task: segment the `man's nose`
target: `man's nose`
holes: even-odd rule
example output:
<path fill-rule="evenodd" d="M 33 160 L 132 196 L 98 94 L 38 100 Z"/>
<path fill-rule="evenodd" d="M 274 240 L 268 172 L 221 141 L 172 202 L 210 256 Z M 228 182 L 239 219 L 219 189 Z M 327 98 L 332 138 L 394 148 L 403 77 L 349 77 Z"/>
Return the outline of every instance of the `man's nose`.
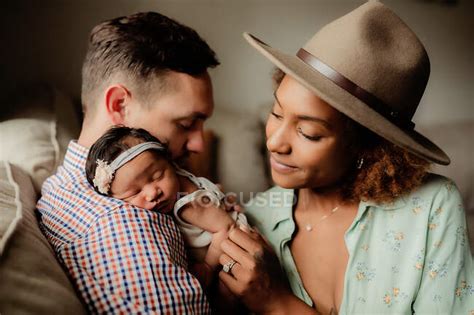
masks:
<path fill-rule="evenodd" d="M 189 134 L 189 137 L 186 146 L 187 151 L 191 152 L 198 153 L 202 152 L 204 149 L 204 138 L 203 129 L 201 128 Z"/>
<path fill-rule="evenodd" d="M 290 131 L 288 127 L 284 124 L 283 124 L 272 130 L 272 132 L 268 134 L 266 145 L 268 150 L 273 153 L 285 154 L 289 154 L 291 151 L 291 146 L 289 137 L 290 137 L 289 133 Z"/>

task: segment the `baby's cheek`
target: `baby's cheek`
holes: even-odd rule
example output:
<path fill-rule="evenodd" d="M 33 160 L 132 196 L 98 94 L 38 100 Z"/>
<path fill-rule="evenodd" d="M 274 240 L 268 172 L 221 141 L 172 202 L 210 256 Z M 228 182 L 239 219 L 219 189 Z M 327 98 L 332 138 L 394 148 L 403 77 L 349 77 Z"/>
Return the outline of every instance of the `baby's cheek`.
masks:
<path fill-rule="evenodd" d="M 146 209 L 146 205 L 147 203 L 144 197 L 140 196 L 137 196 L 132 199 L 133 200 L 128 201 L 133 205 L 137 207 L 144 208 Z"/>

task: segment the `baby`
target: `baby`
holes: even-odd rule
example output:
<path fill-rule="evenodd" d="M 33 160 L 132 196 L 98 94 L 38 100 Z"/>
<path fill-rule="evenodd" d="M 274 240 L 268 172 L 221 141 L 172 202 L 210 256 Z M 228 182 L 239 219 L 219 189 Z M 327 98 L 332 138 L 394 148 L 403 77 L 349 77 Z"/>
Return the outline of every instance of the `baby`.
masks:
<path fill-rule="evenodd" d="M 86 171 L 87 179 L 98 193 L 122 200 L 140 208 L 163 213 L 172 213 L 183 235 L 192 260 L 198 265 L 202 263 L 212 271 L 219 267 L 220 242 L 227 237 L 227 233 L 232 225 L 247 226 L 247 221 L 244 215 L 235 211 L 226 212 L 223 203 L 225 195 L 221 192 L 215 184 L 205 178 L 196 176 L 180 168 L 171 161 L 167 148 L 157 139 L 144 130 L 119 126 L 110 129 L 91 146 L 86 163 Z M 210 276 L 199 267 L 196 275 L 204 285 L 208 285 Z"/>

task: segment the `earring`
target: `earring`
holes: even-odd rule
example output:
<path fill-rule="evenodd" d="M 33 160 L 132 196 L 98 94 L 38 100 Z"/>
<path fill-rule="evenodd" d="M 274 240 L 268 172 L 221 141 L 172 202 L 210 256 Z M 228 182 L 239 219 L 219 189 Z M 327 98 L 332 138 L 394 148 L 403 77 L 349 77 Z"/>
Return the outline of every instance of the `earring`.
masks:
<path fill-rule="evenodd" d="M 363 165 L 364 161 L 364 160 L 363 158 L 359 158 L 357 161 L 357 169 L 361 169 Z"/>

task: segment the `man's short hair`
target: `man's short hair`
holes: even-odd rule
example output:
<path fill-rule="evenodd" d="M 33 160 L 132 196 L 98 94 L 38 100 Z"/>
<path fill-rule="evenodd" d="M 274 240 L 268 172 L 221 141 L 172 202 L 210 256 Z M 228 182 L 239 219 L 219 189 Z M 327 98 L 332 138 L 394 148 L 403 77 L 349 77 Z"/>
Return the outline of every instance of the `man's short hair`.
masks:
<path fill-rule="evenodd" d="M 82 102 L 84 111 L 94 111 L 93 107 L 105 86 L 115 79 L 124 79 L 138 90 L 137 95 L 146 99 L 150 90 L 151 82 L 154 82 L 153 87 L 158 82 L 161 89 L 166 88 L 166 73 L 172 71 L 184 73 L 194 76 L 204 74 L 207 69 L 219 65 L 215 53 L 203 39 L 192 29 L 156 12 L 145 12 L 117 18 L 106 21 L 94 27 L 90 34 L 89 45 L 82 69 Z"/>

